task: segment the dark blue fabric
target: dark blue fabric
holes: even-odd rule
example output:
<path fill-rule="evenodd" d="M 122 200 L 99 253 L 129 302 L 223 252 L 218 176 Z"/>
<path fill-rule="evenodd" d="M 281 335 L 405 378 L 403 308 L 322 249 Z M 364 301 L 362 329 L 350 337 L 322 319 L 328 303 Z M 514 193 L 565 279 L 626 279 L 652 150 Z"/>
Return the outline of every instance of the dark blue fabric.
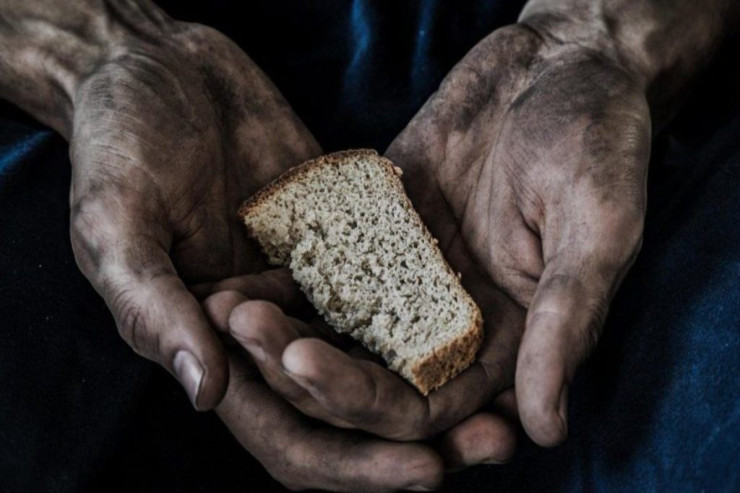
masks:
<path fill-rule="evenodd" d="M 480 467 L 448 477 L 447 491 L 740 491 L 740 95 L 740 76 L 732 72 L 740 42 L 735 38 L 693 92 L 680 114 L 655 142 L 649 180 L 649 207 L 643 251 L 616 297 L 599 350 L 579 375 L 571 392 L 570 439 L 558 450 L 541 450 L 526 442 L 510 465 Z M 68 194 L 70 173 L 65 142 L 5 103 L 0 108 L 0 383 L 0 491 L 282 491 L 229 435 L 213 415 L 196 415 L 170 375 L 134 355 L 119 339 L 107 308 L 76 269 L 68 238 Z M 250 2 L 246 14 L 242 2 L 214 0 L 206 4 L 171 0 L 161 3 L 174 17 L 213 25 L 237 41 L 276 83 L 327 151 L 356 146 L 385 148 L 464 53 L 495 27 L 515 21 L 523 1 L 505 1 L 287 0 Z"/>

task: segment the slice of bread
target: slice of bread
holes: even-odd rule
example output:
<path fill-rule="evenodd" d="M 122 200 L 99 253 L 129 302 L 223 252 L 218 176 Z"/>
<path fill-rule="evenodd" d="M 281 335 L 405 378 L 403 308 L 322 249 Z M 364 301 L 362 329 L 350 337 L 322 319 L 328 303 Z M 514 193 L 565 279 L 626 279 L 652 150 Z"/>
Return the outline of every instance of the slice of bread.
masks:
<path fill-rule="evenodd" d="M 472 363 L 482 340 L 482 319 L 480 311 L 449 266 L 406 195 L 400 179 L 401 170 L 372 150 L 352 150 L 322 156 L 289 170 L 242 205 L 239 211 L 251 237 L 256 239 L 272 264 L 289 266 L 296 281 L 316 308 L 337 331 L 349 334 L 385 360 L 390 369 L 397 372 L 424 394 L 441 386 Z"/>

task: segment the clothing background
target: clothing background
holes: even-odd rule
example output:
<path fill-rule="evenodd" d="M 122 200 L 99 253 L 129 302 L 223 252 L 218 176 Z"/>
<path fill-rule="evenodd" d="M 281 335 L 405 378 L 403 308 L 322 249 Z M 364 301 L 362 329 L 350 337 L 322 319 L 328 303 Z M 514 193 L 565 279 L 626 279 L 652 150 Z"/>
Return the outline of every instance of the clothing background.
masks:
<path fill-rule="evenodd" d="M 697 84 L 680 113 L 655 141 L 649 177 L 649 204 L 643 250 L 616 297 L 601 344 L 571 390 L 570 439 L 557 450 L 542 450 L 525 443 L 511 465 L 478 467 L 447 477 L 446 491 L 598 490 L 603 491 L 740 491 L 740 147 L 740 75 L 733 73 L 740 42 L 736 36 Z M 69 242 L 69 161 L 65 141 L 4 102 L 0 114 L 0 491 L 283 491 L 235 441 L 215 415 L 193 412 L 182 389 L 165 371 L 135 355 L 119 337 L 106 306 L 76 267 Z M 382 152 L 465 52 L 495 28 L 515 21 L 522 1 L 275 0 L 188 2 L 159 2 L 173 17 L 212 25 L 234 39 L 272 78 L 327 152 L 350 147 L 375 147 Z"/>

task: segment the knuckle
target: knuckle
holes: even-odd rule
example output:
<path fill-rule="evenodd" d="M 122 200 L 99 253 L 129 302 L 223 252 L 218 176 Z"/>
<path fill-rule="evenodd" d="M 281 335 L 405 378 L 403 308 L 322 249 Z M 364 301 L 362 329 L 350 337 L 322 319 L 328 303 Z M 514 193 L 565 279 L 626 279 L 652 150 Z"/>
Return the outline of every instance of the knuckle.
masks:
<path fill-rule="evenodd" d="M 86 189 L 80 196 L 76 197 L 71 206 L 71 231 L 76 234 L 87 235 L 99 232 L 104 231 L 106 225 L 110 220 L 110 216 L 114 213 L 115 203 L 111 198 L 106 189 L 111 187 L 110 179 L 106 184 L 101 179 L 87 185 Z"/>
<path fill-rule="evenodd" d="M 580 345 L 583 349 L 584 355 L 589 354 L 596 348 L 601 330 L 600 329 L 600 325 L 596 321 L 592 321 L 594 322 L 589 323 L 581 333 L 581 343 Z"/>
<path fill-rule="evenodd" d="M 584 281 L 580 277 L 569 272 L 558 272 L 546 277 L 541 282 L 541 288 L 550 291 L 562 291 L 578 293 L 580 295 L 585 295 L 590 291 Z"/>
<path fill-rule="evenodd" d="M 424 417 L 410 417 L 407 422 L 400 423 L 394 427 L 392 432 L 383 434 L 384 437 L 393 440 L 403 442 L 425 440 L 430 439 L 444 429 L 443 421 L 435 422 L 430 422 Z"/>
<path fill-rule="evenodd" d="M 283 469 L 293 472 L 297 472 L 301 466 L 305 466 L 306 456 L 306 448 L 304 445 L 302 440 L 298 440 L 285 446 L 283 458 L 281 465 Z"/>
<path fill-rule="evenodd" d="M 400 440 L 405 441 L 430 439 L 446 428 L 449 423 L 449 418 L 446 410 L 434 405 L 430 399 L 423 399 L 421 407 L 419 411 L 411 414 L 410 423 L 405 429 L 401 429 L 397 437 L 392 437 Z"/>
<path fill-rule="evenodd" d="M 306 458 L 304 447 L 299 443 L 286 446 L 283 456 L 277 463 L 266 467 L 269 473 L 286 488 L 292 491 L 299 491 L 307 489 L 311 486 L 306 480 L 304 470 L 306 467 Z"/>
<path fill-rule="evenodd" d="M 272 319 L 278 312 L 277 307 L 270 302 L 261 300 L 248 300 L 243 302 L 234 308 L 230 317 L 230 321 L 233 326 L 248 326 L 249 322 L 255 320 Z"/>
<path fill-rule="evenodd" d="M 372 426 L 378 423 L 382 415 L 379 411 L 383 409 L 383 397 L 374 378 L 363 371 L 360 375 L 362 381 L 358 383 L 358 388 L 362 390 L 357 399 L 344 399 L 336 403 L 341 407 L 341 414 L 344 419 L 352 423 L 362 423 L 367 426 Z"/>
<path fill-rule="evenodd" d="M 99 256 L 96 251 L 83 235 L 75 234 L 73 231 L 70 235 L 71 244 L 75 261 L 80 271 L 87 277 L 91 277 L 98 267 L 99 263 Z"/>
<path fill-rule="evenodd" d="M 72 205 L 70 221 L 70 238 L 76 262 L 81 271 L 87 275 L 95 271 L 99 264 L 104 244 L 101 237 L 105 224 L 103 217 L 103 208 L 99 201 L 89 198 L 83 198 Z"/>
<path fill-rule="evenodd" d="M 631 250 L 635 250 L 640 243 L 643 235 L 645 214 L 643 208 L 632 205 L 628 205 L 623 208 L 617 213 L 617 217 L 615 221 L 615 226 L 620 235 L 623 239 L 624 244 Z"/>
<path fill-rule="evenodd" d="M 579 347 L 582 349 L 584 357 L 593 352 L 597 346 L 608 312 L 608 302 L 605 300 L 598 300 L 591 309 L 588 323 L 584 327 L 579 334 L 580 341 Z"/>
<path fill-rule="evenodd" d="M 639 250 L 643 235 L 644 225 L 644 211 L 640 208 L 632 206 L 624 206 L 611 213 L 605 212 L 604 220 L 602 224 L 609 229 L 606 234 L 612 234 L 615 239 L 617 256 L 616 260 L 622 263 L 636 254 Z"/>
<path fill-rule="evenodd" d="M 538 279 L 528 273 L 537 271 L 532 266 L 533 262 L 529 259 L 519 258 L 513 258 L 510 253 L 505 253 L 498 250 L 505 250 L 502 247 L 491 254 L 493 268 L 491 276 L 497 287 L 501 289 L 511 298 L 522 306 L 528 306 L 532 299 L 537 288 Z"/>
<path fill-rule="evenodd" d="M 176 35 L 179 39 L 183 48 L 192 54 L 199 55 L 205 53 L 211 53 L 212 48 L 217 45 L 228 45 L 230 40 L 216 29 L 206 25 L 194 22 L 181 23 L 181 29 L 180 33 Z"/>
<path fill-rule="evenodd" d="M 159 342 L 157 337 L 152 337 L 146 319 L 145 309 L 133 300 L 130 294 L 127 290 L 122 290 L 113 296 L 111 303 L 113 312 L 117 322 L 118 331 L 121 336 L 137 354 L 149 358 L 159 353 Z"/>

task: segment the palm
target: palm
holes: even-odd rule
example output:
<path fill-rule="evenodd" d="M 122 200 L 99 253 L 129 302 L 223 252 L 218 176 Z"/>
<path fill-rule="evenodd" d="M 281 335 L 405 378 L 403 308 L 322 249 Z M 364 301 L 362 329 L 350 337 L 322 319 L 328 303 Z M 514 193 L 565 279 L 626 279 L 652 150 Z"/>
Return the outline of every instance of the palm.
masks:
<path fill-rule="evenodd" d="M 479 44 L 447 77 L 438 91 L 391 146 L 387 154 L 407 171 L 409 193 L 454 265 L 483 309 L 490 311 L 486 318 L 489 342 L 480 359 L 499 369 L 509 385 L 513 384 L 519 341 L 524 331 L 523 312 L 532 305 L 536 292 L 561 284 L 581 294 L 583 305 L 576 308 L 553 296 L 528 316 L 528 326 L 535 319 L 562 320 L 564 311 L 580 310 L 593 317 L 585 331 L 598 331 L 612 293 L 637 251 L 645 204 L 645 180 L 651 121 L 639 85 L 618 69 L 590 53 L 543 56 L 542 40 L 523 28 L 516 26 L 498 31 Z M 581 279 L 574 275 L 572 265 L 586 272 L 596 270 L 596 275 Z M 590 345 L 598 336 L 589 332 L 578 335 Z M 541 342 L 536 357 L 545 361 L 546 348 Z M 593 293 L 583 288 L 590 284 L 596 287 Z M 572 373 L 571 367 L 552 372 Z"/>
<path fill-rule="evenodd" d="M 240 49 L 217 31 L 199 25 L 173 23 L 158 44 L 136 38 L 122 43 L 107 62 L 96 67 L 77 89 L 70 150 L 73 167 L 71 237 L 77 263 L 110 307 L 120 332 L 135 351 L 158 362 L 177 375 L 197 407 L 210 408 L 220 400 L 226 388 L 228 368 L 223 349 L 191 291 L 195 283 L 211 282 L 258 268 L 258 256 L 250 248 L 235 213 L 240 201 L 285 169 L 320 152 L 319 147 L 274 86 Z M 210 287 L 205 283 L 198 294 L 207 295 Z"/>
<path fill-rule="evenodd" d="M 543 249 L 547 249 L 548 234 L 556 234 L 557 222 L 566 220 L 563 204 L 573 195 L 584 204 L 583 214 L 590 212 L 586 206 L 606 204 L 615 208 L 642 209 L 642 172 L 645 147 L 649 141 L 649 114 L 638 88 L 617 71 L 597 64 L 593 60 L 568 58 L 569 67 L 536 62 L 535 41 L 510 28 L 487 38 L 450 73 L 440 90 L 388 150 L 388 154 L 405 166 L 409 176 L 408 187 L 422 213 L 430 218 L 429 223 L 444 244 L 457 234 L 492 281 L 524 307 L 528 306 L 544 267 Z M 441 203 L 448 211 L 445 224 L 439 224 Z M 607 166 L 616 153 L 621 158 L 618 166 Z M 516 63 L 521 70 L 509 70 Z"/>
<path fill-rule="evenodd" d="M 239 202 L 281 171 L 318 151 L 318 146 L 259 70 L 227 39 L 207 28 L 194 28 L 187 33 L 188 47 L 158 51 L 142 46 L 100 68 L 80 89 L 72 143 L 72 158 L 75 163 L 72 197 L 78 215 L 98 206 L 123 209 L 131 227 L 150 235 L 165 251 L 169 251 L 180 276 L 188 282 L 214 280 L 253 270 L 258 258 L 248 246 L 243 229 L 233 218 Z M 261 111 L 254 111 L 254 104 L 261 105 Z M 214 61 L 213 52 L 221 55 Z"/>
<path fill-rule="evenodd" d="M 269 384 L 305 413 L 340 426 L 360 428 L 394 440 L 427 437 L 457 424 L 514 382 L 521 419 L 530 436 L 542 445 L 552 445 L 563 439 L 564 404 L 569 379 L 592 344 L 616 286 L 636 253 L 641 233 L 649 131 L 646 105 L 637 85 L 622 71 L 582 50 L 563 54 L 549 47 L 530 30 L 515 25 L 498 31 L 482 42 L 450 73 L 440 88 L 386 152 L 405 171 L 404 180 L 409 195 L 453 267 L 462 274 L 463 282 L 482 308 L 487 336 L 475 365 L 425 399 L 378 365 L 352 358 L 316 339 L 300 337 L 306 330 L 298 321 L 288 319 L 276 308 L 248 302 L 241 309 L 243 319 L 262 317 L 273 321 L 261 327 L 244 322 L 236 324 Z M 488 414 L 468 419 L 450 432 L 451 440 L 503 428 Z"/>

